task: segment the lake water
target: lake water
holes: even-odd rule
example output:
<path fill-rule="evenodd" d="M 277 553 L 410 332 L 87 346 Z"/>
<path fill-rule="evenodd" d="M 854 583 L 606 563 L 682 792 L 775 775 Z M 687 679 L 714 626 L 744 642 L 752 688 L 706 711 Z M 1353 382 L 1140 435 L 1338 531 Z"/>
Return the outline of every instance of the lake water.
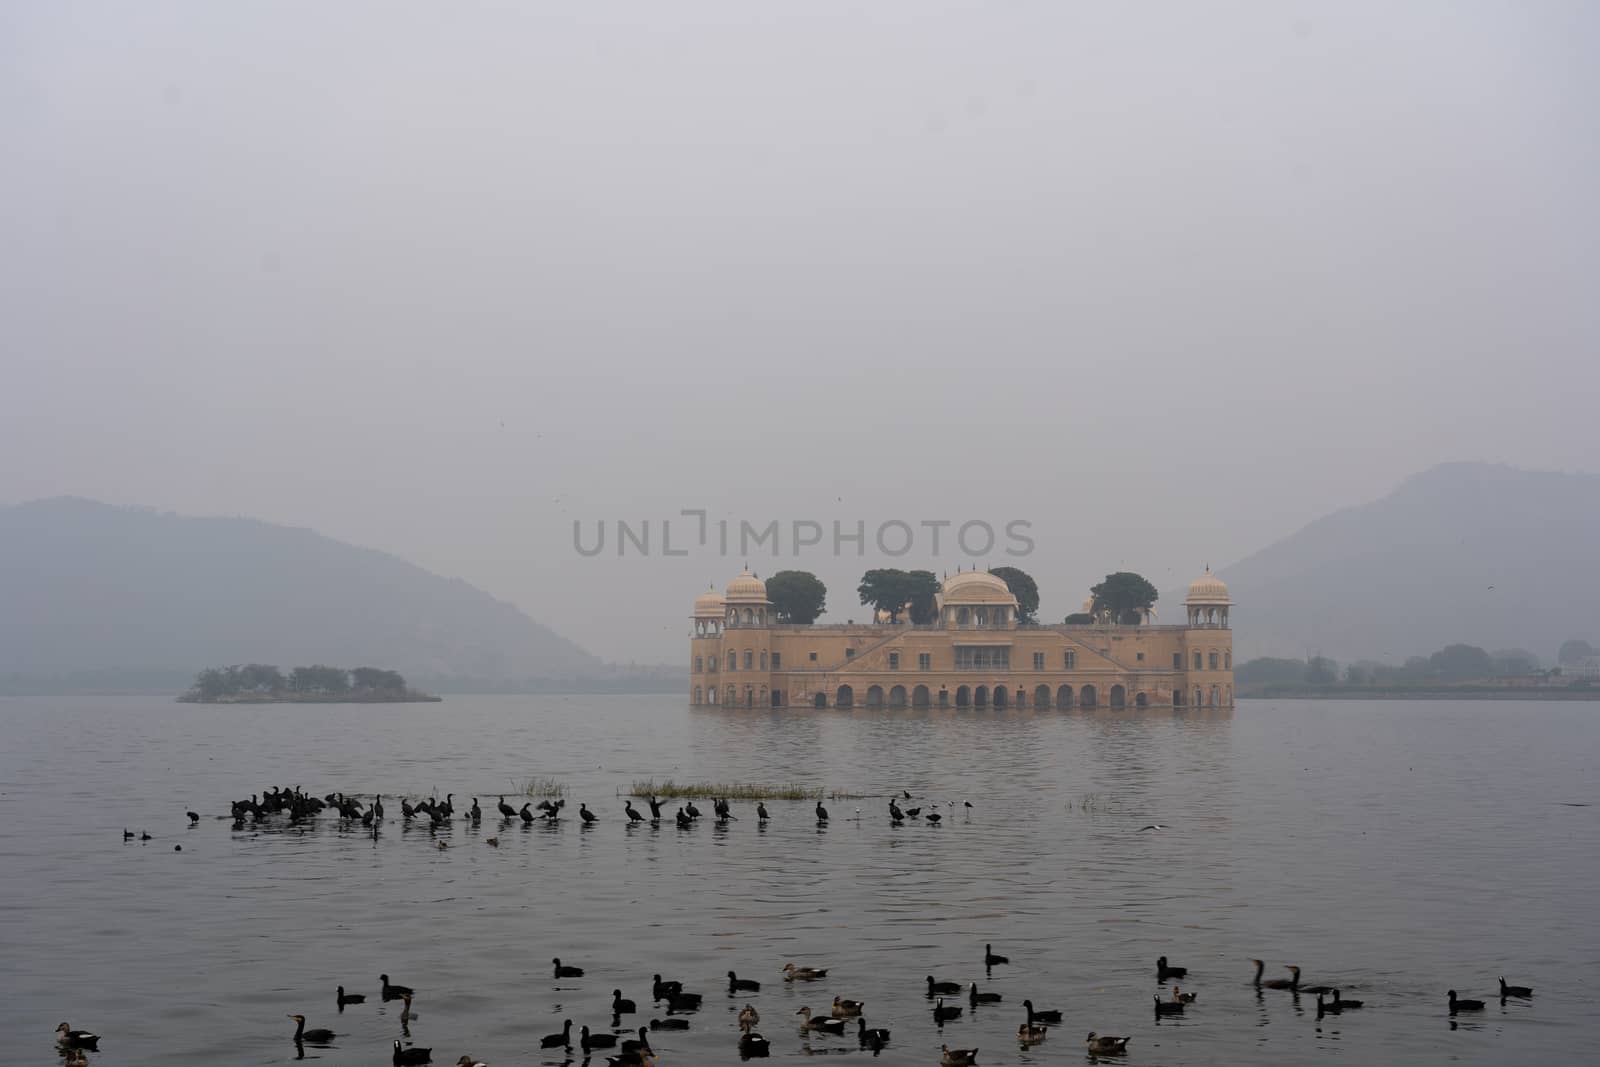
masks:
<path fill-rule="evenodd" d="M 495 1064 L 564 1062 L 537 1047 L 564 1020 L 609 1030 L 611 989 L 620 988 L 651 1019 L 650 976 L 657 971 L 707 995 L 689 1030 L 652 1035 L 662 1065 L 737 1063 L 734 1011 L 753 1002 L 777 1061 L 826 1052 L 864 1058 L 854 1038 L 801 1037 L 795 1013 L 804 1004 L 824 1012 L 835 995 L 865 1000 L 868 1023 L 894 1032 L 878 1063 L 936 1065 L 941 1044 L 980 1048 L 980 1065 L 1082 1061 L 1087 1030 L 1133 1035 L 1128 1064 L 1573 1063 L 1600 1034 L 1600 1004 L 1585 981 L 1600 963 L 1593 904 L 1600 873 L 1600 705 L 1248 701 L 1232 712 L 720 711 L 658 696 L 472 697 L 431 705 L 213 708 L 146 698 L 0 699 L 0 982 L 0 1042 L 17 1062 L 53 1063 L 53 1028 L 62 1020 L 103 1035 L 95 1064 L 275 1064 L 297 1058 L 289 1012 L 340 1035 L 304 1056 L 330 1064 L 387 1064 L 400 1013 L 377 999 L 379 973 L 418 988 L 409 1036 L 447 1066 L 466 1052 Z M 827 802 L 834 818 L 819 829 L 809 802 L 774 801 L 764 830 L 745 801 L 728 827 L 625 826 L 621 793 L 645 777 L 804 783 L 864 795 Z M 229 801 L 293 783 L 316 793 L 386 794 L 389 820 L 377 842 L 326 817 L 311 832 L 231 831 Z M 455 823 L 438 836 L 401 826 L 398 795 L 455 792 L 458 811 L 538 776 L 564 784 L 569 816 L 554 827 Z M 1314 997 L 1251 988 L 1252 956 L 1367 1001 L 1365 1010 L 1317 1022 Z M 1004 995 L 936 1030 L 924 992 L 929 973 Z M 1180 1019 L 1153 1020 L 1154 959 L 1187 966 L 1199 1001 Z M 1014 1036 L 1024 997 L 1067 1016 L 1043 1044 L 1022 1052 Z M 945 825 L 889 825 L 885 797 L 904 789 L 946 814 Z M 831 968 L 826 982 L 785 984 L 786 961 Z M 1451 1021 L 1444 1004 L 1450 987 L 1489 1006 Z M 1538 993 L 1503 1007 L 1495 995 L 1499 974 Z M 759 994 L 727 996 L 727 970 L 763 981 Z M 588 968 L 584 979 L 553 980 L 554 956 Z M 337 1013 L 337 984 L 370 999 Z M 585 831 L 574 815 L 583 800 L 603 818 Z M 983 972 L 985 942 L 1012 962 Z M 123 828 L 155 838 L 123 843 Z"/>

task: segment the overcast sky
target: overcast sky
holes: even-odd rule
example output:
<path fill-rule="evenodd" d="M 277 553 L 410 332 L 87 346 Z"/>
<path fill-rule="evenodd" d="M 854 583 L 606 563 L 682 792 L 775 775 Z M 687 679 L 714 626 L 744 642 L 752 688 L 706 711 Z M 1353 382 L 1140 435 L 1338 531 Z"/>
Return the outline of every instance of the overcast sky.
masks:
<path fill-rule="evenodd" d="M 1589 3 L 706 3 L 35 3 L 0 6 L 0 503 L 65 493 L 197 514 L 239 514 L 313 528 L 477 583 L 610 659 L 681 660 L 691 597 L 739 571 L 738 545 L 660 556 L 659 521 L 699 507 L 720 518 L 785 524 L 782 559 L 753 555 L 759 574 L 798 564 L 830 582 L 830 618 L 865 617 L 852 588 L 867 565 L 970 566 L 947 539 L 935 557 L 921 521 L 1031 522 L 1032 556 L 978 559 L 1030 569 L 1057 619 L 1110 569 L 1140 569 L 1165 590 L 1260 547 L 1326 511 L 1379 497 L 1406 475 L 1449 458 L 1593 471 L 1599 455 L 1600 9 Z M 908 556 L 789 554 L 788 523 L 908 521 L 919 537 Z M 572 524 L 624 518 L 657 526 L 649 558 L 575 552 Z"/>

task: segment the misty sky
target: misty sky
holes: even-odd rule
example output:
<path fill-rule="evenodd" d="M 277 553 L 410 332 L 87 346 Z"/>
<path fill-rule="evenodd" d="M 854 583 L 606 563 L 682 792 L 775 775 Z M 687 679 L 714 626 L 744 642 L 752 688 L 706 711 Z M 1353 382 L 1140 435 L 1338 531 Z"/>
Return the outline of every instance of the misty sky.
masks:
<path fill-rule="evenodd" d="M 691 597 L 739 571 L 740 556 L 582 558 L 573 549 L 572 520 L 661 519 L 695 507 L 736 521 L 1029 520 L 1037 549 L 1019 564 L 1039 578 L 1047 618 L 1075 609 L 1087 585 L 1115 568 L 1141 569 L 1165 590 L 1256 549 L 1326 511 L 1381 496 L 1405 475 L 1450 458 L 1594 471 L 1599 454 L 1600 224 L 1600 9 L 1585 3 L 1072 4 L 1058 3 L 61 3 L 0 6 L 0 503 L 68 493 L 195 514 L 238 514 L 309 527 L 476 582 L 609 659 L 681 660 Z M 759 574 L 799 564 L 829 581 L 831 618 L 865 617 L 852 592 L 863 568 L 884 563 L 952 570 L 969 556 L 791 556 L 751 560 Z"/>

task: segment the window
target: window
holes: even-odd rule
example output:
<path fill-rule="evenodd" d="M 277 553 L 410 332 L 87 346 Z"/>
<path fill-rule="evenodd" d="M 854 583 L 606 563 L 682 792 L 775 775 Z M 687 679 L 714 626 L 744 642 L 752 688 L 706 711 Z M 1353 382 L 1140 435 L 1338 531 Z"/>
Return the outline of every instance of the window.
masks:
<path fill-rule="evenodd" d="M 1182 670 L 1182 652 L 1174 652 L 1172 658 L 1172 666 L 1174 670 Z"/>
<path fill-rule="evenodd" d="M 1076 663 L 1076 655 L 1075 650 L 1068 650 L 1063 653 L 1063 665 L 1064 669 L 1069 670 L 1075 669 Z"/>
<path fill-rule="evenodd" d="M 1143 662 L 1145 659 L 1145 653 L 1141 651 L 1136 653 L 1136 662 Z"/>
<path fill-rule="evenodd" d="M 743 665 L 745 670 L 753 670 L 754 659 L 752 650 L 746 649 L 743 654 Z"/>
<path fill-rule="evenodd" d="M 700 656 L 696 656 L 694 662 L 694 672 L 699 673 L 703 672 L 703 657 Z"/>
<path fill-rule="evenodd" d="M 1193 668 L 1197 670 L 1202 669 L 1202 653 L 1196 650 L 1193 654 Z"/>
<path fill-rule="evenodd" d="M 846 659 L 853 659 L 855 652 L 855 648 L 846 648 L 845 653 Z"/>
<path fill-rule="evenodd" d="M 818 653 L 815 651 L 810 651 L 808 654 L 808 660 L 811 662 L 816 662 L 818 659 Z"/>
<path fill-rule="evenodd" d="M 888 654 L 888 669 L 897 671 L 900 667 L 900 657 L 898 651 L 893 651 Z"/>
<path fill-rule="evenodd" d="M 1045 653 L 1041 651 L 1032 653 L 1033 670 L 1041 671 L 1045 669 Z"/>
<path fill-rule="evenodd" d="M 760 655 L 760 661 L 761 669 L 766 670 L 768 666 L 768 654 L 767 650 L 761 650 Z"/>
<path fill-rule="evenodd" d="M 1009 668 L 1009 647 L 973 646 L 957 646 L 956 651 L 956 669 L 967 669 Z"/>
<path fill-rule="evenodd" d="M 781 656 L 779 652 L 774 651 L 771 655 L 771 666 L 772 670 L 776 671 L 781 669 Z"/>
<path fill-rule="evenodd" d="M 1215 651 L 1211 651 L 1209 654 L 1209 669 L 1216 670 L 1219 666 L 1219 654 Z"/>
<path fill-rule="evenodd" d="M 925 671 L 931 670 L 931 654 L 927 652 L 923 652 L 918 654 L 918 670 Z"/>
<path fill-rule="evenodd" d="M 1231 651 L 1225 651 L 1223 655 L 1224 657 L 1224 669 L 1231 669 Z"/>
<path fill-rule="evenodd" d="M 735 671 L 737 668 L 737 653 L 733 650 L 727 651 L 727 671 Z"/>

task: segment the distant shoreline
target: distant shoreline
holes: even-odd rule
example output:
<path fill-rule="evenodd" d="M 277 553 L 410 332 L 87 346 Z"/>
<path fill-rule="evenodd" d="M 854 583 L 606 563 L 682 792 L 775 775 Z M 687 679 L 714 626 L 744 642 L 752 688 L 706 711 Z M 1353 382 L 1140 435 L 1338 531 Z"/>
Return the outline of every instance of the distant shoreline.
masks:
<path fill-rule="evenodd" d="M 177 697 L 175 702 L 212 705 L 313 704 L 382 704 L 405 703 L 436 703 L 444 701 L 441 696 L 411 691 L 403 693 L 382 692 L 370 693 L 323 694 L 238 694 L 207 699 L 196 694 L 186 693 Z"/>
<path fill-rule="evenodd" d="M 1313 690 L 1269 686 L 1253 692 L 1235 694 L 1237 700 L 1292 699 L 1343 701 L 1380 700 L 1391 701 L 1459 701 L 1482 700 L 1505 701 L 1519 700 L 1561 702 L 1600 701 L 1600 688 L 1585 689 L 1567 688 L 1480 688 L 1408 690 L 1404 689 L 1321 689 Z"/>

